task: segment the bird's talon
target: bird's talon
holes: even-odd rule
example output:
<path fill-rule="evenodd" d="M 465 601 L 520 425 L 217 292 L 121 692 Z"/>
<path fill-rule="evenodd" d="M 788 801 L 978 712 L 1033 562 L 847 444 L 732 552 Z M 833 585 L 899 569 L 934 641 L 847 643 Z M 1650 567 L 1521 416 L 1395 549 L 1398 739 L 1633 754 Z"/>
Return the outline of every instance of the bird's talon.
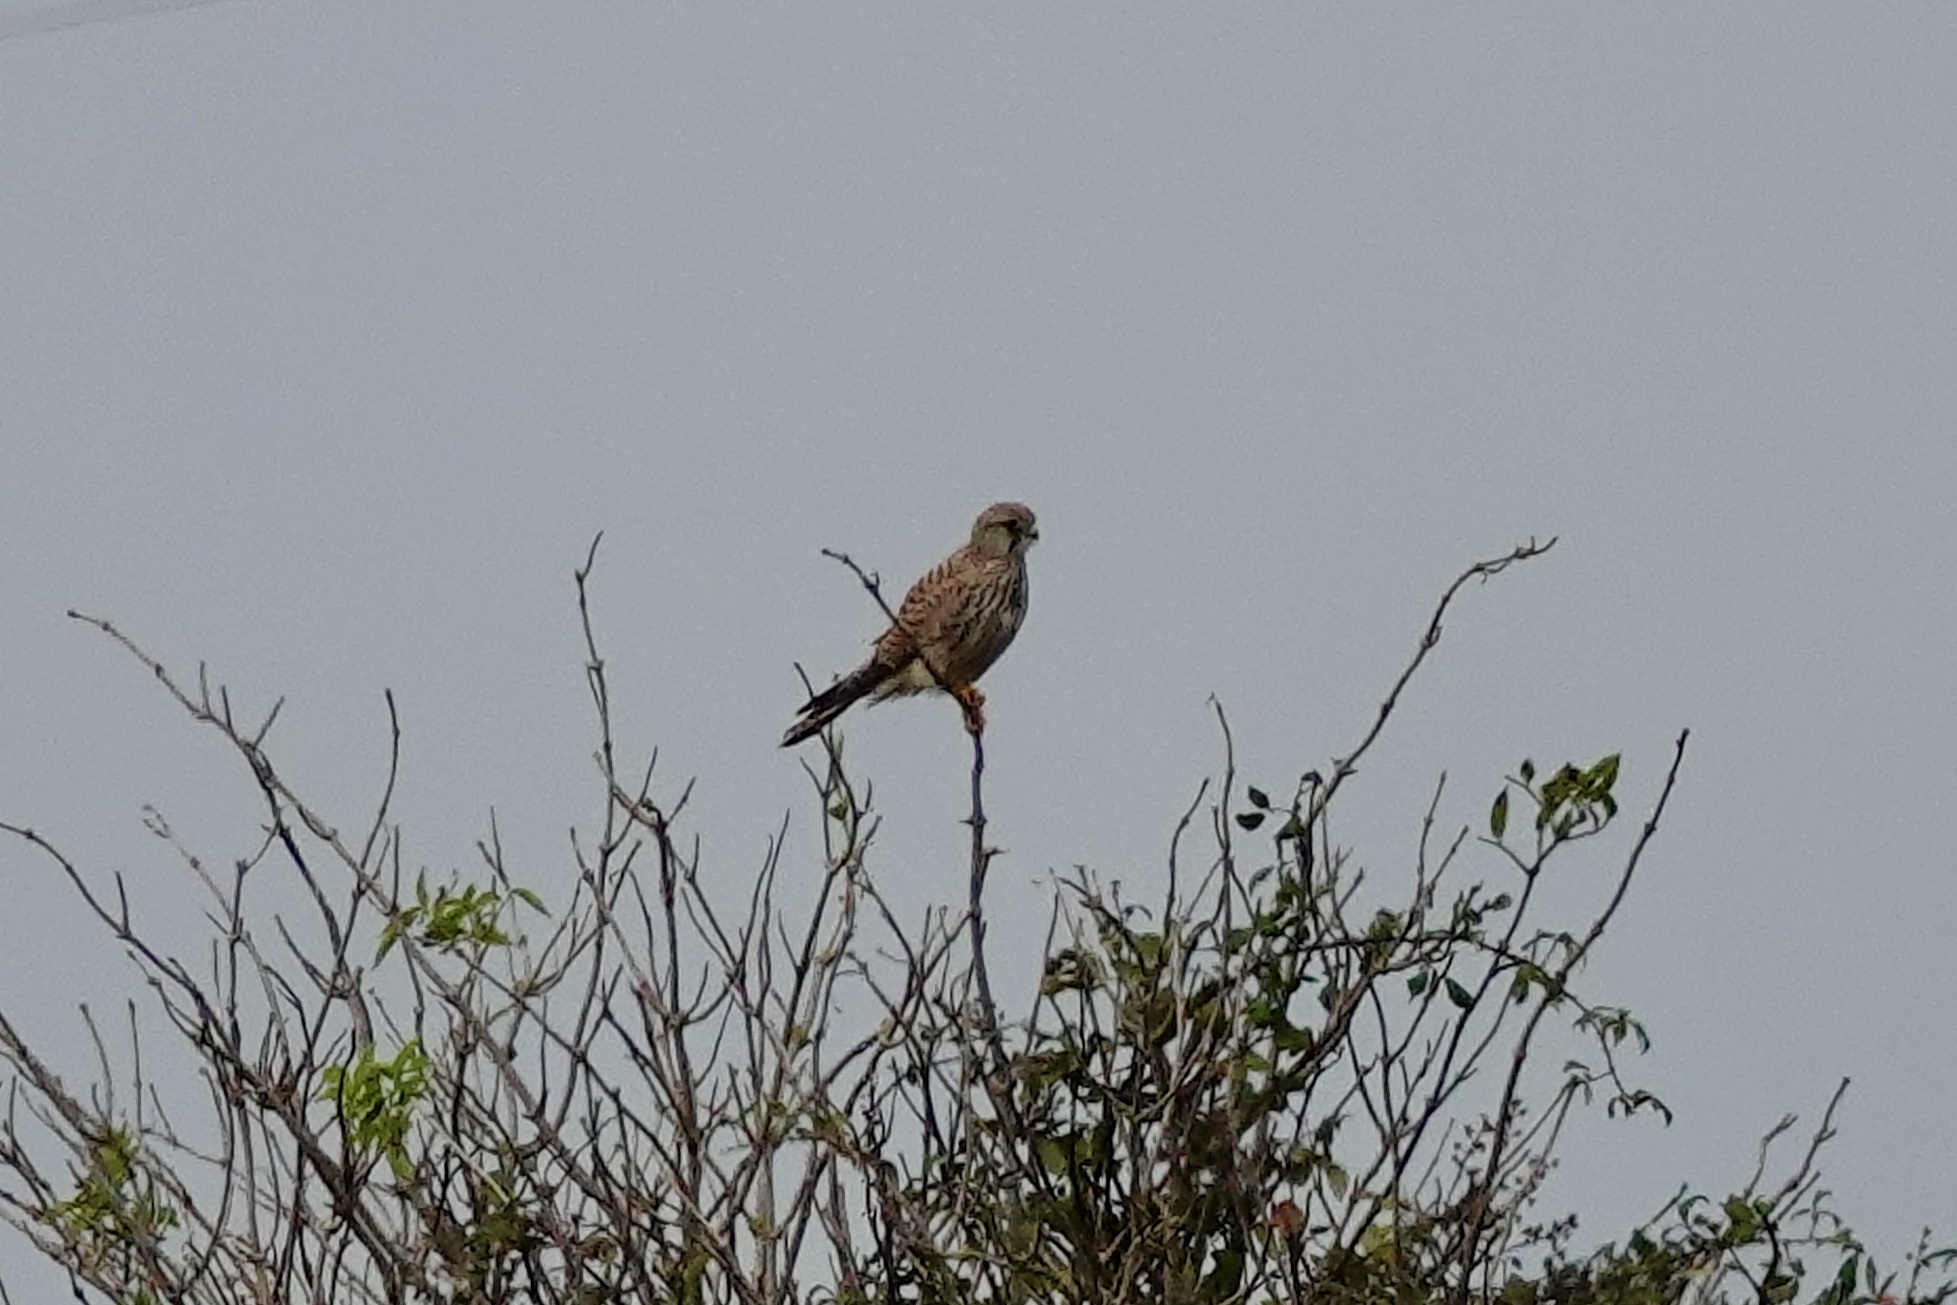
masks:
<path fill-rule="evenodd" d="M 975 736 L 981 735 L 985 727 L 984 705 L 986 700 L 976 686 L 967 684 L 956 688 L 952 691 L 962 707 L 967 732 Z"/>

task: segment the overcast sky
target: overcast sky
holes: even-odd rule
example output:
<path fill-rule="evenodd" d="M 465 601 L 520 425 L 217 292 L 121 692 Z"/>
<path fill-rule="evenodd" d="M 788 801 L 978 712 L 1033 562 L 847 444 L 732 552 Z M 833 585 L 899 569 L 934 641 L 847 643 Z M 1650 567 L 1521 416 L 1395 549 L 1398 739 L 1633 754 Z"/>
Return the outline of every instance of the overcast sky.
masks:
<path fill-rule="evenodd" d="M 1208 695 L 1230 709 L 1244 774 L 1274 791 L 1354 743 L 1452 574 L 1529 536 L 1561 538 L 1550 557 L 1471 594 L 1353 798 L 1342 830 L 1375 876 L 1403 875 L 1426 793 L 1449 772 L 1448 819 L 1479 822 L 1506 767 L 1623 752 L 1626 797 L 1648 803 L 1678 728 L 1695 731 L 1675 809 L 1589 985 L 1645 1017 L 1657 1042 L 1638 1070 L 1679 1118 L 1578 1130 L 1557 1189 L 1596 1237 L 1618 1234 L 1687 1181 L 1723 1192 L 1750 1172 L 1757 1135 L 1855 1078 L 1825 1170 L 1845 1213 L 1893 1257 L 1926 1219 L 1957 1233 L 1951 760 L 1957 632 L 1957 10 L 1942 4 L 1235 6 L 763 6 L 424 0 L 243 0 L 49 31 L 54 3 L 1 4 L 0 201 L 0 819 L 34 824 L 196 937 L 186 875 L 140 824 L 150 802 L 219 865 L 252 847 L 258 818 L 247 774 L 67 607 L 109 616 L 189 673 L 201 658 L 256 712 L 287 695 L 274 750 L 335 819 L 357 826 L 380 788 L 390 687 L 408 731 L 401 814 L 412 861 L 466 867 L 492 807 L 522 877 L 560 901 L 569 889 L 565 828 L 595 815 L 571 570 L 603 528 L 597 608 L 627 749 L 699 784 L 694 820 L 715 873 L 742 881 L 789 807 L 792 874 L 814 873 L 813 814 L 796 756 L 774 746 L 798 701 L 794 661 L 821 678 L 859 657 L 879 618 L 821 547 L 843 547 L 899 585 L 961 540 L 983 504 L 1021 497 L 1041 514 L 1029 625 L 990 678 L 995 937 L 1029 965 L 1050 872 L 1080 864 L 1154 891 L 1171 826 L 1220 752 Z M 927 701 L 850 717 L 845 733 L 888 818 L 878 872 L 910 910 L 960 899 L 964 747 L 951 706 Z M 0 1001 L 89 1067 L 75 1001 L 113 1002 L 131 974 L 28 848 L 0 844 Z M 1600 860 L 1569 887 L 1574 906 L 1605 883 Z"/>

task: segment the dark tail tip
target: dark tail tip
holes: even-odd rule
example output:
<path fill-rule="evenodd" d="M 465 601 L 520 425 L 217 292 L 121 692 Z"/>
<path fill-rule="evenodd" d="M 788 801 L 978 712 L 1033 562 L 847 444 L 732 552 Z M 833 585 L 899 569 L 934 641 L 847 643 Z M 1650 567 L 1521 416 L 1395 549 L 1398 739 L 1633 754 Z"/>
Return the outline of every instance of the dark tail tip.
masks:
<path fill-rule="evenodd" d="M 792 724 L 782 738 L 780 746 L 784 748 L 792 747 L 819 733 L 827 722 L 823 717 L 805 717 Z"/>
<path fill-rule="evenodd" d="M 790 747 L 812 737 L 890 675 L 892 669 L 872 659 L 810 699 L 801 709 L 797 720 L 784 735 L 781 746 Z"/>

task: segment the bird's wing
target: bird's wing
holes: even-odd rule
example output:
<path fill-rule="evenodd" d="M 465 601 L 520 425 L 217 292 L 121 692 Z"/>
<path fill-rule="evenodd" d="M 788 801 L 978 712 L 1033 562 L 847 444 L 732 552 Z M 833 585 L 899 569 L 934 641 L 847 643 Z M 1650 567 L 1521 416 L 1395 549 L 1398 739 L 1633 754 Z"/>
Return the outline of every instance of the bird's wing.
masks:
<path fill-rule="evenodd" d="M 895 623 L 877 639 L 873 656 L 877 661 L 894 666 L 902 665 L 915 656 L 920 646 L 933 647 L 940 641 L 942 625 L 962 606 L 958 598 L 965 588 L 966 550 L 961 549 L 940 562 L 914 583 L 897 610 Z"/>

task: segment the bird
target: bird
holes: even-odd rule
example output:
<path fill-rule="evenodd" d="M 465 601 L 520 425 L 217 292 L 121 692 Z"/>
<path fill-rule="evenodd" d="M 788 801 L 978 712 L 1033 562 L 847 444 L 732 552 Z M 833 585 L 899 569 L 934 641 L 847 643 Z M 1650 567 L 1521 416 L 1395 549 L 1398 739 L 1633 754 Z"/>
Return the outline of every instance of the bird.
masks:
<path fill-rule="evenodd" d="M 939 689 L 947 690 L 960 702 L 969 733 L 983 733 L 985 701 L 975 682 L 1008 649 L 1022 625 L 1028 608 L 1027 551 L 1039 536 L 1034 512 L 1023 503 L 1008 501 L 989 506 L 975 518 L 968 541 L 913 583 L 890 626 L 875 641 L 866 661 L 808 700 L 781 740 L 786 748 L 812 737 L 864 696 L 876 701 Z"/>

